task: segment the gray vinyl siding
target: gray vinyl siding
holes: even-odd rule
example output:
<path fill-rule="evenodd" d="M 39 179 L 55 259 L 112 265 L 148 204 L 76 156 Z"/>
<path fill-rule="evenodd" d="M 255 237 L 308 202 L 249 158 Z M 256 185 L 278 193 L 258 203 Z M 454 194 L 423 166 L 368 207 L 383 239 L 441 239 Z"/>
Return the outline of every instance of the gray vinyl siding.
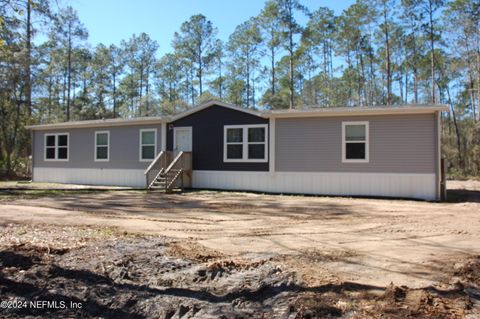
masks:
<path fill-rule="evenodd" d="M 436 173 L 437 167 L 437 121 L 434 114 L 420 114 L 416 115 L 395 115 L 305 118 L 276 119 L 276 146 L 275 167 L 277 171 L 322 172 L 361 172 L 384 173 Z M 342 163 L 342 121 L 369 121 L 370 158 L 368 163 Z"/>
<path fill-rule="evenodd" d="M 145 169 L 151 162 L 140 162 L 139 148 L 140 129 L 157 129 L 157 136 L 156 140 L 157 148 L 157 154 L 161 149 L 162 134 L 161 124 L 145 125 L 87 128 L 34 131 L 34 144 L 33 163 L 34 167 L 83 168 L 133 169 Z M 44 161 L 44 135 L 52 133 L 69 133 L 69 161 L 65 162 L 61 161 Z M 95 142 L 95 131 L 110 131 L 110 154 L 108 162 L 94 162 Z"/>

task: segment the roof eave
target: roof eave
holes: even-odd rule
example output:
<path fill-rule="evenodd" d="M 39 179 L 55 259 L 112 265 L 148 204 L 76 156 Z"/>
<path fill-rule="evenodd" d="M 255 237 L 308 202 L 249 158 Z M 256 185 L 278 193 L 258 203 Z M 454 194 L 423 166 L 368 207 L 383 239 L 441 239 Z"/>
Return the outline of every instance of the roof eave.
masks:
<path fill-rule="evenodd" d="M 295 110 L 293 111 L 259 111 L 242 108 L 237 106 L 214 100 L 199 105 L 196 107 L 175 116 L 170 116 L 150 118 L 118 120 L 100 120 L 88 122 L 67 122 L 52 124 L 46 124 L 26 126 L 27 129 L 36 130 L 48 130 L 65 129 L 82 128 L 109 127 L 158 124 L 172 122 L 180 119 L 200 111 L 214 105 L 217 105 L 263 118 L 290 118 L 309 117 L 313 116 L 318 117 L 347 116 L 378 115 L 411 114 L 424 114 L 448 111 L 449 109 L 447 105 L 418 106 L 396 107 L 368 108 L 336 108 L 302 111 Z"/>
<path fill-rule="evenodd" d="M 45 124 L 26 126 L 27 129 L 36 130 L 50 130 L 63 129 L 84 128 L 107 127 L 129 126 L 136 125 L 142 125 L 159 124 L 168 122 L 170 120 L 167 118 L 153 118 L 151 119 L 131 120 L 127 120 L 111 122 L 108 121 L 102 122 L 101 121 L 88 123 L 77 122 L 73 123 L 66 122 L 51 124 Z"/>
<path fill-rule="evenodd" d="M 201 104 L 191 109 L 170 118 L 169 120 L 172 121 L 172 122 L 188 116 L 195 113 L 207 108 L 215 105 L 223 107 L 237 111 L 245 113 L 259 117 L 265 118 L 269 117 L 262 112 L 248 109 L 240 107 L 230 104 L 219 101 L 213 100 L 212 100 Z"/>
<path fill-rule="evenodd" d="M 381 115 L 410 114 L 428 114 L 438 112 L 448 111 L 448 106 L 430 106 L 428 107 L 418 107 L 398 108 L 364 109 L 355 109 L 341 110 L 333 108 L 328 110 L 319 110 L 292 112 L 287 111 L 283 112 L 269 111 L 271 112 L 264 112 L 271 118 L 288 118 L 309 117 L 313 116 L 318 117 L 347 116 Z"/>

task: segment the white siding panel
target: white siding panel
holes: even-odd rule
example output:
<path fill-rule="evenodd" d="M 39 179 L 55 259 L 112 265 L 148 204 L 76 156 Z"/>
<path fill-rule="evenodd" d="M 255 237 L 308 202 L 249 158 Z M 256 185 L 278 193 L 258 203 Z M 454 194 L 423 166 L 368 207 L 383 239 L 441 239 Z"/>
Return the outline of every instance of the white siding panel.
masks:
<path fill-rule="evenodd" d="M 333 172 L 277 172 L 273 174 L 266 172 L 213 171 L 203 171 L 195 170 L 193 174 L 193 188 L 260 191 L 265 192 L 329 195 L 346 195 L 412 198 L 430 200 L 436 200 L 435 174 L 412 174 L 390 173 L 355 173 Z"/>
<path fill-rule="evenodd" d="M 143 188 L 146 184 L 144 170 L 132 169 L 103 169 L 69 168 L 34 168 L 33 175 L 33 182 L 45 182 L 60 183 L 75 184 L 96 185 L 119 186 L 125 186 Z"/>

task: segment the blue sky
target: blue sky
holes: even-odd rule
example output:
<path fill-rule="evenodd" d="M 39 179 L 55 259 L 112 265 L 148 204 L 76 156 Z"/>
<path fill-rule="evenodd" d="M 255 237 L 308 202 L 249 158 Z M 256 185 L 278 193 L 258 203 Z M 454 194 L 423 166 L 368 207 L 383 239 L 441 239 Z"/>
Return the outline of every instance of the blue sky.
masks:
<path fill-rule="evenodd" d="M 171 43 L 174 32 L 179 30 L 181 24 L 194 14 L 202 13 L 213 22 L 214 26 L 218 28 L 218 37 L 226 41 L 237 25 L 258 14 L 264 6 L 264 0 L 122 0 L 70 0 L 69 4 L 78 11 L 79 18 L 85 25 L 89 32 L 89 43 L 93 46 L 99 43 L 110 44 L 119 44 L 121 40 L 130 38 L 133 33 L 138 34 L 144 31 L 160 44 L 159 56 L 171 51 Z M 312 11 L 322 6 L 330 7 L 338 14 L 355 0 L 339 0 L 335 1 L 319 0 L 304 0 L 300 1 Z M 299 21 L 303 23 L 307 20 L 303 19 Z"/>

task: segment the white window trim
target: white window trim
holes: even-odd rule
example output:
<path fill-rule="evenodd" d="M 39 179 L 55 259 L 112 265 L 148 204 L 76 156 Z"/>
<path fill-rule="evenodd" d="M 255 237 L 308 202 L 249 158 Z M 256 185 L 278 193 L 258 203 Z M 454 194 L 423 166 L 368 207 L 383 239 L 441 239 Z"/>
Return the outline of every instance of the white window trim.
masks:
<path fill-rule="evenodd" d="M 69 160 L 70 150 L 69 152 L 70 140 L 69 133 L 67 132 L 63 132 L 65 133 L 48 133 L 44 134 L 44 161 L 57 162 L 68 162 Z M 59 149 L 58 143 L 59 139 L 57 137 L 61 135 L 67 135 L 67 158 L 65 159 L 59 159 L 58 156 L 58 147 Z M 49 136 L 55 136 L 55 147 L 54 145 L 55 153 L 55 158 L 53 159 L 48 159 L 47 156 L 47 137 Z M 52 146 L 48 147 L 52 149 Z"/>
<path fill-rule="evenodd" d="M 253 163 L 263 163 L 268 162 L 269 145 L 268 132 L 268 124 L 254 124 L 250 125 L 224 125 L 224 150 L 223 161 L 229 163 L 227 162 L 232 162 Z M 232 142 L 228 144 L 242 144 L 243 148 L 242 152 L 243 158 L 241 159 L 227 159 L 227 130 L 236 128 L 241 128 L 243 136 L 242 142 Z M 264 144 L 265 146 L 264 155 L 264 159 L 248 159 L 248 144 Z M 248 142 L 248 128 L 265 128 L 265 142 Z"/>
<path fill-rule="evenodd" d="M 94 145 L 95 143 L 94 157 L 94 161 L 97 162 L 109 162 L 110 148 L 110 131 L 95 131 L 94 138 L 95 138 Z M 97 156 L 97 148 L 98 146 L 103 147 L 107 146 L 107 158 L 105 159 L 98 159 Z M 100 134 L 107 134 L 107 145 L 97 145 L 97 135 Z"/>
<path fill-rule="evenodd" d="M 369 163 L 369 121 L 349 121 L 347 122 L 342 122 L 342 163 Z M 346 156 L 346 125 L 365 125 L 365 141 L 348 141 L 348 143 L 365 143 L 365 159 L 347 159 Z"/>
<path fill-rule="evenodd" d="M 148 129 L 140 129 L 139 132 L 139 161 L 142 162 L 152 162 L 157 154 L 157 129 L 155 128 L 150 128 Z M 142 158 L 142 146 L 150 146 L 153 144 L 142 144 L 142 136 L 143 132 L 154 132 L 154 158 L 150 159 L 146 159 Z"/>

